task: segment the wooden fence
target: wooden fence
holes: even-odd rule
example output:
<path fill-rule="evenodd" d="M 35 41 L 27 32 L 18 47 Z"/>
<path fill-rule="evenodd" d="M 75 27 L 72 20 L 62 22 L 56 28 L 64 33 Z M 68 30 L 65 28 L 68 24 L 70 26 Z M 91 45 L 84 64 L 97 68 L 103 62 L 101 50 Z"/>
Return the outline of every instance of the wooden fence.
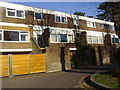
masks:
<path fill-rule="evenodd" d="M 11 77 L 15 75 L 28 74 L 36 73 L 41 72 L 46 72 L 46 68 L 45 55 L 43 54 L 34 54 L 30 55 L 1 55 L 0 58 L 1 67 L 0 68 L 0 77 L 10 76 Z"/>

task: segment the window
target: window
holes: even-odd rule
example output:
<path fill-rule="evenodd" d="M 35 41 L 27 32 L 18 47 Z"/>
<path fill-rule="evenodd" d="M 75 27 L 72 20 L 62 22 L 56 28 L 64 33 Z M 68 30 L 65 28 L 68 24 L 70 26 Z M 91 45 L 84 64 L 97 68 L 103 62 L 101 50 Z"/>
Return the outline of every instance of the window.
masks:
<path fill-rule="evenodd" d="M 104 29 L 104 24 L 102 23 L 100 23 L 100 28 L 103 29 Z"/>
<path fill-rule="evenodd" d="M 88 43 L 92 43 L 92 37 L 90 36 L 87 37 Z"/>
<path fill-rule="evenodd" d="M 13 9 L 7 8 L 7 12 L 8 16 L 15 16 L 15 9 Z"/>
<path fill-rule="evenodd" d="M 87 39 L 88 43 L 91 44 L 103 44 L 103 38 L 100 36 L 88 36 Z"/>
<path fill-rule="evenodd" d="M 22 10 L 17 10 L 17 17 L 24 17 L 24 14 Z"/>
<path fill-rule="evenodd" d="M 20 33 L 21 41 L 29 41 L 29 34 L 30 33 L 26 32 L 21 31 Z"/>
<path fill-rule="evenodd" d="M 95 28 L 96 27 L 95 22 L 87 21 L 87 25 L 88 27 L 92 27 Z"/>
<path fill-rule="evenodd" d="M 119 43 L 119 38 L 112 38 L 112 43 Z"/>
<path fill-rule="evenodd" d="M 67 34 L 58 34 L 58 41 L 61 42 L 67 42 Z"/>
<path fill-rule="evenodd" d="M 19 10 L 8 8 L 6 10 L 6 15 L 9 17 L 15 17 L 22 18 L 26 15 L 24 15 L 24 11 L 23 10 Z"/>
<path fill-rule="evenodd" d="M 17 31 L 4 31 L 4 41 L 19 41 L 19 32 Z"/>
<path fill-rule="evenodd" d="M 79 25 L 79 20 L 75 19 L 73 19 L 73 24 L 75 25 Z"/>
<path fill-rule="evenodd" d="M 52 34 L 50 35 L 51 37 L 51 42 L 57 42 L 57 34 Z"/>
<path fill-rule="evenodd" d="M 60 23 L 67 24 L 67 18 L 66 17 L 56 16 L 55 17 L 55 22 Z"/>
<path fill-rule="evenodd" d="M 57 22 L 61 22 L 60 17 L 61 16 L 56 16 L 55 21 Z"/>
<path fill-rule="evenodd" d="M 35 19 L 38 20 L 42 20 L 42 14 L 40 13 L 35 13 Z"/>
<path fill-rule="evenodd" d="M 116 29 L 115 28 L 113 25 L 109 25 L 109 29 L 112 30 Z"/>
<path fill-rule="evenodd" d="M 62 22 L 63 24 L 67 24 L 67 21 L 66 17 L 62 17 Z"/>
<path fill-rule="evenodd" d="M 2 41 L 2 30 L 0 30 L 0 41 Z"/>

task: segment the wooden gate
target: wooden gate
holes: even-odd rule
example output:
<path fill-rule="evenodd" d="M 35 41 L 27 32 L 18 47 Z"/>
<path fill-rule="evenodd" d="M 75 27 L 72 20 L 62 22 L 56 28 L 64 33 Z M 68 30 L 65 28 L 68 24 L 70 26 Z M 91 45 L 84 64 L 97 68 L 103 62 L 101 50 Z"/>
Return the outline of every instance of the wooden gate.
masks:
<path fill-rule="evenodd" d="M 10 76 L 25 74 L 28 74 L 42 72 L 46 72 L 46 68 L 45 55 L 43 54 L 33 54 L 31 55 L 1 55 L 0 58 L 0 63 L 2 63 L 1 66 L 2 64 L 2 68 L 0 68 L 0 75 L 1 77 Z"/>

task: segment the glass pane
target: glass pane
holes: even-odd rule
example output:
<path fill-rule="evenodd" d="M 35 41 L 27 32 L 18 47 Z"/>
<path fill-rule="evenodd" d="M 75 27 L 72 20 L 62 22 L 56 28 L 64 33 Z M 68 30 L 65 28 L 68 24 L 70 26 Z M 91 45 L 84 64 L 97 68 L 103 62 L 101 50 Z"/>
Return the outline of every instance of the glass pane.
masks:
<path fill-rule="evenodd" d="M 8 16 L 15 16 L 15 12 L 10 11 L 6 11 L 8 12 Z"/>
<path fill-rule="evenodd" d="M 21 35 L 21 41 L 28 41 L 28 35 Z"/>
<path fill-rule="evenodd" d="M 0 32 L 0 40 L 2 40 L 2 34 Z"/>
<path fill-rule="evenodd" d="M 51 37 L 51 41 L 53 42 L 57 42 L 57 35 L 56 34 L 52 34 Z"/>
<path fill-rule="evenodd" d="M 60 22 L 60 16 L 56 16 L 56 22 Z"/>
<path fill-rule="evenodd" d="M 66 23 L 66 18 L 64 17 L 62 17 L 62 23 Z"/>
<path fill-rule="evenodd" d="M 102 28 L 104 28 L 104 24 L 100 23 L 100 28 L 104 29 Z"/>
<path fill-rule="evenodd" d="M 19 41 L 19 32 L 15 31 L 4 31 L 4 41 Z"/>
<path fill-rule="evenodd" d="M 29 33 L 26 31 L 20 31 L 20 33 Z"/>
<path fill-rule="evenodd" d="M 42 19 L 42 15 L 39 13 L 35 13 L 35 19 Z"/>
<path fill-rule="evenodd" d="M 67 42 L 67 35 L 65 34 L 60 34 L 61 43 L 62 42 Z"/>
<path fill-rule="evenodd" d="M 21 10 L 17 10 L 17 17 L 24 17 L 23 11 Z"/>

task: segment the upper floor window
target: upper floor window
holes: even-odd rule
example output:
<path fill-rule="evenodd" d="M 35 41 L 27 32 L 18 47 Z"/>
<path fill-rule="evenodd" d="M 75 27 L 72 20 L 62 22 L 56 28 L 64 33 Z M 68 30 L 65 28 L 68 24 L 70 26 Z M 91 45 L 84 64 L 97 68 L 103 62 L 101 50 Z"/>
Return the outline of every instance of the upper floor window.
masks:
<path fill-rule="evenodd" d="M 88 27 L 92 27 L 95 28 L 96 27 L 95 22 L 87 21 L 87 25 Z"/>
<path fill-rule="evenodd" d="M 17 10 L 17 17 L 24 17 L 24 12 L 21 10 Z"/>
<path fill-rule="evenodd" d="M 104 29 L 104 24 L 102 23 L 100 23 L 100 29 Z"/>
<path fill-rule="evenodd" d="M 4 30 L 0 30 L 0 41 L 29 41 L 30 38 L 29 33 L 30 32 L 24 31 L 16 31 Z"/>
<path fill-rule="evenodd" d="M 7 8 L 7 15 L 10 16 L 15 16 L 15 9 L 13 9 Z"/>
<path fill-rule="evenodd" d="M 28 41 L 29 39 L 29 33 L 25 31 L 21 31 L 20 33 L 21 41 Z"/>
<path fill-rule="evenodd" d="M 87 36 L 87 40 L 89 44 L 103 44 L 103 38 L 100 36 Z"/>
<path fill-rule="evenodd" d="M 23 18 L 25 17 L 24 12 L 23 10 L 19 10 L 8 8 L 6 10 L 6 14 L 9 18 L 10 17 Z"/>
<path fill-rule="evenodd" d="M 40 13 L 35 13 L 35 19 L 38 20 L 42 20 L 42 14 Z"/>
<path fill-rule="evenodd" d="M 0 30 L 0 42 L 2 39 L 2 30 Z"/>
<path fill-rule="evenodd" d="M 75 25 L 79 25 L 79 20 L 77 19 L 73 19 L 73 24 Z"/>
<path fill-rule="evenodd" d="M 56 15 L 55 22 L 61 22 L 60 17 L 61 16 L 57 16 Z"/>
<path fill-rule="evenodd" d="M 109 29 L 112 30 L 116 29 L 115 28 L 113 25 L 109 25 Z"/>
<path fill-rule="evenodd" d="M 4 31 L 4 41 L 19 41 L 19 32 L 17 31 Z"/>
<path fill-rule="evenodd" d="M 120 42 L 119 38 L 114 35 L 113 35 L 112 39 L 112 43 L 120 43 Z"/>
<path fill-rule="evenodd" d="M 66 17 L 56 16 L 55 17 L 55 22 L 60 23 L 67 24 L 67 18 Z"/>
<path fill-rule="evenodd" d="M 66 24 L 67 22 L 67 21 L 66 17 L 62 17 L 62 23 Z"/>

